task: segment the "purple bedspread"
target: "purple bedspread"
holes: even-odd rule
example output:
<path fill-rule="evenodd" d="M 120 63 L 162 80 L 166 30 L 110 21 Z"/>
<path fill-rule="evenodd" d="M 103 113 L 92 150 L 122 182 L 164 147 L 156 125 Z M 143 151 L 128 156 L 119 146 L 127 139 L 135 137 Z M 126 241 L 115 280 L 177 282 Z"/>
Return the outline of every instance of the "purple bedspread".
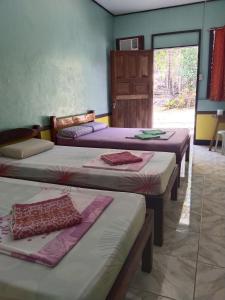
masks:
<path fill-rule="evenodd" d="M 167 140 L 151 140 L 129 139 L 125 137 L 131 137 L 140 132 L 141 128 L 123 128 L 109 127 L 100 131 L 91 133 L 80 137 L 75 139 L 64 138 L 58 135 L 57 138 L 57 145 L 74 146 L 82 147 L 105 148 L 119 149 L 138 150 L 154 151 L 163 152 L 172 152 L 176 154 L 178 164 L 180 162 L 190 141 L 189 130 L 184 128 L 180 129 L 168 129 L 174 131 L 176 133 Z"/>

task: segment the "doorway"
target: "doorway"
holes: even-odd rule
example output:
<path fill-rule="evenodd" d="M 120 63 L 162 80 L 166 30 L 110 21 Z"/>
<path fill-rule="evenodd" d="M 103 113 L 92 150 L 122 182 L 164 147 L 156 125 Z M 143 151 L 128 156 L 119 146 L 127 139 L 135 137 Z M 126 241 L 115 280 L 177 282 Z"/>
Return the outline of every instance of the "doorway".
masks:
<path fill-rule="evenodd" d="M 189 128 L 192 133 L 194 132 L 195 120 L 195 113 L 198 70 L 199 46 L 186 46 L 184 47 L 180 47 L 157 49 L 154 50 L 153 75 L 154 73 L 153 104 L 153 127 L 158 128 Z"/>

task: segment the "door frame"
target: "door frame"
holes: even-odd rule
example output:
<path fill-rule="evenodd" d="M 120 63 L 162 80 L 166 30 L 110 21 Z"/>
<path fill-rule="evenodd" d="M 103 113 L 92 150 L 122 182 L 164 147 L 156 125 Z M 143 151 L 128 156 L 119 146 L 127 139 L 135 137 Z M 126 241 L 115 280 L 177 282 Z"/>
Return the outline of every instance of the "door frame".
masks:
<path fill-rule="evenodd" d="M 202 33 L 202 29 L 194 29 L 192 30 L 178 31 L 170 32 L 166 32 L 162 33 L 154 34 L 151 35 L 151 48 L 153 52 L 153 65 L 154 63 L 154 50 L 157 49 L 163 49 L 174 48 L 183 47 L 181 46 L 170 47 L 160 48 L 154 48 L 154 39 L 159 36 L 168 35 L 182 34 L 189 33 L 197 33 L 198 35 L 198 42 L 195 44 L 183 46 L 184 47 L 197 46 L 198 48 L 198 54 L 197 73 L 196 88 L 195 105 L 194 132 L 194 144 L 196 144 L 196 132 L 197 112 L 198 101 L 199 91 L 199 83 L 200 67 L 201 53 Z"/>

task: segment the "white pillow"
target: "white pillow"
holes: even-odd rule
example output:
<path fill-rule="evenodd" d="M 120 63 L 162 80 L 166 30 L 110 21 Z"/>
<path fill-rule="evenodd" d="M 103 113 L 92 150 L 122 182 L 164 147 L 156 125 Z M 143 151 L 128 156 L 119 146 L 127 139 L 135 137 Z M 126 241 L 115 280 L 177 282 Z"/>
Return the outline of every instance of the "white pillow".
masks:
<path fill-rule="evenodd" d="M 26 158 L 45 151 L 52 149 L 54 145 L 54 143 L 50 141 L 32 138 L 32 139 L 2 147 L 1 149 L 0 147 L 0 153 L 4 156 L 12 158 L 21 159 Z"/>

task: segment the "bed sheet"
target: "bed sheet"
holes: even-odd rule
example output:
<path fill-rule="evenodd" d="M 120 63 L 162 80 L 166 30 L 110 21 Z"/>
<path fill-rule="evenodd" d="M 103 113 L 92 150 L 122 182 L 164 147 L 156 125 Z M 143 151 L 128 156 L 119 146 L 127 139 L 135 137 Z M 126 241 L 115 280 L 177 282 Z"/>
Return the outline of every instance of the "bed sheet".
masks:
<path fill-rule="evenodd" d="M 142 129 L 138 128 L 123 128 L 109 127 L 100 131 L 91 133 L 80 137 L 75 139 L 64 138 L 57 134 L 57 144 L 62 145 L 84 147 L 107 148 L 121 149 L 138 150 L 152 151 L 167 152 L 175 152 L 179 159 L 182 154 L 183 156 L 183 150 L 190 139 L 189 130 L 184 128 L 178 129 L 168 129 L 175 132 L 168 140 L 146 140 L 134 139 L 126 138 L 134 135 L 140 133 Z"/>
<path fill-rule="evenodd" d="M 1 300 L 9 299 L 20 300 L 28 299 L 33 300 L 72 300 L 76 299 L 89 300 L 100 300 L 105 299 L 127 256 L 144 222 L 146 210 L 144 196 L 126 193 L 92 190 L 70 187 L 5 178 L 0 178 L 0 188 L 1 192 L 0 196 L 2 211 L 3 213 L 8 211 L 13 203 L 20 202 L 35 196 L 41 192 L 46 191 L 47 193 L 64 192 L 68 190 L 78 197 L 83 194 L 95 197 L 100 194 L 113 197 L 113 201 L 90 229 L 74 248 L 70 251 L 56 267 L 52 269 L 45 266 L 21 260 L 0 253 L 0 282 Z"/>
<path fill-rule="evenodd" d="M 76 186 L 103 189 L 114 190 L 128 192 L 138 193 L 146 195 L 160 195 L 165 192 L 168 182 L 176 164 L 176 158 L 174 153 L 159 152 L 155 152 L 152 158 L 139 172 L 119 171 L 88 168 L 84 168 L 83 165 L 103 154 L 119 152 L 118 150 L 110 149 L 90 148 L 86 148 L 59 146 L 55 146 L 54 148 L 40 154 L 21 160 L 10 159 L 5 157 L 0 156 L 0 176 L 24 179 L 38 181 Z M 138 155 L 144 151 L 132 151 L 133 154 Z"/>

